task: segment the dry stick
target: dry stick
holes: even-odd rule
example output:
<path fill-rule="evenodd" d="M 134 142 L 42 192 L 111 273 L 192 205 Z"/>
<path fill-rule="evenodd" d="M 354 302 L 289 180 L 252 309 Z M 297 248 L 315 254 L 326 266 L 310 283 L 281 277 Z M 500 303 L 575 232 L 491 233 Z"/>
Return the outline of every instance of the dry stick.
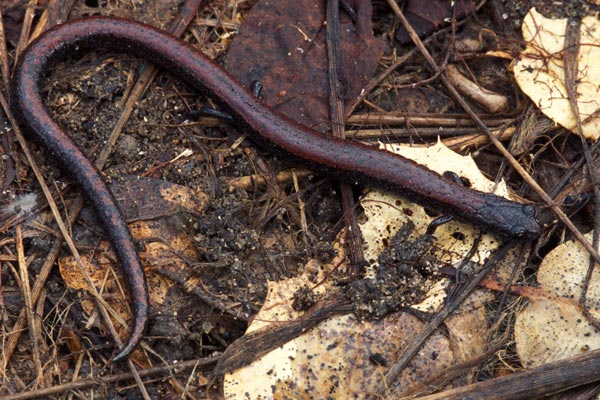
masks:
<path fill-rule="evenodd" d="M 473 119 L 464 117 L 464 114 L 449 114 L 442 116 L 438 114 L 422 113 L 413 114 L 398 112 L 388 112 L 384 113 L 365 113 L 350 115 L 346 120 L 347 125 L 371 126 L 384 124 L 388 126 L 402 126 L 407 125 L 427 127 L 451 127 L 455 128 L 462 127 L 474 127 Z M 486 119 L 487 125 L 499 127 L 513 122 L 514 118 L 500 118 L 492 116 Z"/>
<path fill-rule="evenodd" d="M 242 367 L 247 366 L 256 360 L 288 342 L 290 338 L 294 338 L 316 326 L 322 321 L 332 318 L 333 316 L 346 314 L 352 312 L 352 305 L 337 291 L 335 294 L 326 297 L 309 309 L 302 315 L 296 319 L 272 324 L 246 334 L 229 345 L 222 355 L 214 371 L 214 376 L 221 376 L 226 373 L 234 371 Z"/>
<path fill-rule="evenodd" d="M 41 338 L 43 330 L 45 302 L 47 297 L 47 291 L 45 287 L 41 290 L 37 304 L 33 304 L 34 310 L 33 314 L 35 318 L 34 317 L 35 328 L 34 332 L 38 332 Z M 39 347 L 38 348 L 42 347 L 44 344 L 42 351 L 46 351 L 48 354 L 48 349 L 45 345 L 45 341 L 38 338 L 37 342 Z M 48 355 L 43 359 L 47 361 Z M 37 353 L 41 352 L 38 349 Z"/>
<path fill-rule="evenodd" d="M 153 80 L 157 73 L 158 69 L 153 65 L 145 63 L 143 69 L 130 94 L 123 107 L 121 114 L 104 146 L 97 157 L 95 163 L 96 167 L 100 170 L 104 167 L 121 133 L 123 128 L 128 121 L 134 109 L 135 104 L 138 100 L 145 92 L 149 85 Z"/>
<path fill-rule="evenodd" d="M 300 195 L 297 198 L 298 206 L 300 214 L 300 220 L 301 228 L 304 233 L 304 241 L 307 248 L 310 247 L 306 239 L 307 238 L 306 234 L 308 233 L 308 225 L 306 215 L 306 208 L 305 203 Z M 298 177 L 293 169 L 292 172 L 292 177 L 294 190 L 297 194 L 301 193 Z"/>
<path fill-rule="evenodd" d="M 575 161 L 566 172 L 566 173 L 561 176 L 558 182 L 556 182 L 553 188 L 550 193 L 550 196 L 555 197 L 555 198 L 561 194 L 565 187 L 569 185 L 573 180 L 582 179 L 588 179 L 585 177 L 581 177 L 576 176 L 579 172 L 581 168 L 586 161 L 584 156 Z M 596 153 L 600 147 L 600 142 L 596 142 L 592 145 L 590 150 L 592 154 Z"/>
<path fill-rule="evenodd" d="M 506 148 L 502 144 L 489 130 L 479 117 L 464 100 L 456 90 L 447 80 L 444 73 L 440 73 L 439 69 L 430 53 L 426 49 L 416 33 L 404 16 L 395 1 L 391 0 L 387 0 L 390 6 L 405 28 L 413 41 L 432 68 L 434 72 L 439 73 L 439 78 L 454 99 L 473 120 L 507 161 L 524 180 L 529 185 L 533 188 L 555 215 L 584 247 L 590 254 L 596 262 L 600 263 L 600 256 L 593 246 L 575 226 L 566 215 L 554 201 L 544 190 L 524 169 Z"/>
<path fill-rule="evenodd" d="M 525 400 L 559 393 L 575 387 L 594 382 L 600 379 L 600 350 L 595 350 L 586 354 L 568 359 L 545 364 L 500 377 L 453 389 L 427 396 L 419 397 L 420 400 L 476 400 L 480 399 L 493 400 Z"/>
<path fill-rule="evenodd" d="M 1 342 L 0 351 L 0 383 L 6 381 L 6 367 L 5 356 L 3 351 L 4 345 L 4 337 L 0 341 Z M 9 320 L 7 313 L 7 309 L 5 303 L 4 298 L 1 294 L 4 292 L 3 288 L 2 279 L 0 279 L 0 320 L 4 322 Z M 5 329 L 2 329 L 3 333 Z M 2 336 L 6 336 L 4 334 Z"/>
<path fill-rule="evenodd" d="M 191 395 L 190 390 L 190 386 L 194 385 L 197 381 L 199 375 L 197 371 L 197 366 L 195 365 L 190 373 L 188 374 L 188 378 L 186 384 L 182 389 L 180 392 L 181 393 L 181 397 L 186 396 L 190 397 L 194 399 L 197 397 Z M 202 398 L 209 398 L 208 393 L 210 390 L 211 392 L 212 385 L 207 385 L 206 388 L 207 395 Z"/>
<path fill-rule="evenodd" d="M 31 25 L 32 24 L 37 1 L 35 0 L 30 0 L 30 4 L 26 7 L 19 39 L 15 53 L 14 65 L 16 65 L 18 61 L 20 55 L 27 46 L 29 42 L 28 39 L 30 37 Z"/>
<path fill-rule="evenodd" d="M 456 151 L 460 151 L 465 149 L 468 147 L 475 147 L 483 145 L 489 142 L 486 136 L 479 133 L 477 134 L 469 134 L 441 140 L 442 143 L 447 147 Z M 510 127 L 499 131 L 494 131 L 493 134 L 497 136 L 501 140 L 507 140 L 514 136 L 515 131 L 514 127 Z"/>
<path fill-rule="evenodd" d="M 417 128 L 409 123 L 407 127 L 394 128 L 381 123 L 378 128 L 370 127 L 362 128 L 354 127 L 346 130 L 348 136 L 355 140 L 362 140 L 367 141 L 371 139 L 377 139 L 381 140 L 382 136 L 390 140 L 413 139 L 417 136 L 419 138 L 454 138 L 477 133 L 487 140 L 478 128 L 446 128 L 442 130 L 438 127 L 423 127 Z M 430 144 L 421 144 L 421 146 L 430 146 Z"/>
<path fill-rule="evenodd" d="M 30 332 L 30 340 L 32 347 L 32 354 L 36 371 L 36 385 L 38 386 L 42 384 L 43 380 L 43 371 L 39 351 L 38 339 L 40 336 L 35 319 L 34 310 L 31 297 L 31 289 L 29 281 L 29 275 L 23 247 L 21 226 L 19 223 L 15 228 L 15 245 L 17 252 L 17 257 L 19 269 L 19 275 L 21 282 L 21 287 L 23 294 L 28 324 Z"/>
<path fill-rule="evenodd" d="M 88 378 L 54 386 L 49 388 L 34 390 L 23 393 L 4 396 L 0 396 L 0 400 L 25 400 L 39 398 L 47 398 L 51 396 L 76 390 L 88 389 L 99 386 L 133 379 L 133 373 L 125 373 L 121 374 L 103 377 L 92 378 Z M 141 377 L 161 376 L 173 376 L 173 373 L 199 367 L 203 370 L 212 365 L 218 360 L 219 356 L 213 356 L 208 358 L 184 361 L 173 365 L 150 368 L 138 371 Z"/>
<path fill-rule="evenodd" d="M 339 39 L 340 41 L 339 20 L 339 0 L 329 0 L 327 3 L 327 9 L 326 16 L 327 22 L 326 31 L 328 59 L 329 97 L 331 123 L 333 136 L 341 139 L 345 139 L 344 124 L 344 110 L 342 96 L 340 90 L 340 79 L 339 74 L 340 60 Z M 353 195 L 353 190 L 351 186 L 345 183 L 341 183 L 340 186 L 344 216 L 348 229 L 352 270 L 351 274 L 355 276 L 364 260 L 364 256 L 362 246 L 362 239 L 356 218 L 355 211 L 356 208 Z"/>
<path fill-rule="evenodd" d="M 445 387 L 450 383 L 458 379 L 464 379 L 466 372 L 480 370 L 482 365 L 494 357 L 501 349 L 505 348 L 508 341 L 507 335 L 503 333 L 502 337 L 490 344 L 486 345 L 485 351 L 473 358 L 470 358 L 459 363 L 437 371 L 405 392 L 396 396 L 386 393 L 386 399 L 391 399 L 398 400 L 397 396 L 404 396 L 401 398 L 408 398 L 413 399 L 434 393 L 436 388 Z"/>
<path fill-rule="evenodd" d="M 513 285 L 517 279 L 517 275 L 518 271 L 523 267 L 523 262 L 526 258 L 529 250 L 526 246 L 521 246 L 520 250 L 520 254 L 514 259 L 513 267 L 511 269 L 511 273 L 506 281 L 505 285 L 497 305 L 495 314 L 492 320 L 495 323 L 500 320 L 501 316 L 501 310 L 504 309 L 507 298 Z"/>
<path fill-rule="evenodd" d="M 252 190 L 255 186 L 264 186 L 268 183 L 263 174 L 254 174 L 236 178 L 230 178 L 226 179 L 227 184 L 230 189 Z M 314 174 L 314 172 L 301 168 L 295 168 L 292 170 L 286 170 L 278 172 L 275 177 L 275 182 L 279 184 L 286 184 L 295 180 L 293 179 L 307 179 Z"/>
<path fill-rule="evenodd" d="M 416 49 L 411 49 L 398 59 L 390 66 L 384 71 L 375 78 L 376 79 L 371 80 L 361 93 L 346 110 L 346 116 L 349 117 L 352 112 L 357 108 L 379 83 L 381 83 L 385 78 L 416 53 Z"/>
<path fill-rule="evenodd" d="M 4 25 L 2 21 L 2 12 L 0 8 L 0 71 L 2 75 L 2 81 L 4 85 L 6 90 L 8 89 L 10 80 L 10 72 L 9 67 L 7 50 L 5 33 L 4 29 Z"/>

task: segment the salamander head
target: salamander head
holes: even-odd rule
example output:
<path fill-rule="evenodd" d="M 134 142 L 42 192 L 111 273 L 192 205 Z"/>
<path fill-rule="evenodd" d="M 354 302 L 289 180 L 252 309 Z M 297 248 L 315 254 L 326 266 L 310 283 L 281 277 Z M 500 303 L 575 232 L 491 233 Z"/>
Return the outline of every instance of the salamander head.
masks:
<path fill-rule="evenodd" d="M 510 221 L 507 221 L 507 228 L 505 232 L 500 232 L 502 235 L 513 238 L 522 238 L 528 240 L 532 240 L 539 236 L 541 232 L 541 226 L 536 217 L 537 212 L 535 207 L 531 205 L 525 205 L 523 204 L 518 206 L 520 209 Z"/>

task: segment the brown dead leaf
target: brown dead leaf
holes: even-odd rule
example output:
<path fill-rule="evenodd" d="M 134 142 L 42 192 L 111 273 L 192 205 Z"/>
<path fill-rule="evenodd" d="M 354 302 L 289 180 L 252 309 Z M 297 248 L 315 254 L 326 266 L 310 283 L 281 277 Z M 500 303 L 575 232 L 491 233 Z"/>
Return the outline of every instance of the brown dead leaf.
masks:
<path fill-rule="evenodd" d="M 209 196 L 204 193 L 185 186 L 177 185 L 163 180 L 146 177 L 128 177 L 123 182 L 119 181 L 111 184 L 111 190 L 120 207 L 126 221 L 147 220 L 168 216 L 184 211 L 196 214 L 202 213 L 207 208 Z"/>
<path fill-rule="evenodd" d="M 316 130 L 325 131 L 329 129 L 329 111 L 328 96 L 329 92 L 327 50 L 325 42 L 325 2 L 314 0 L 296 1 L 260 1 L 254 6 L 246 17 L 224 60 L 225 65 L 229 72 L 247 87 L 254 81 L 260 81 L 263 85 L 262 97 L 269 105 L 293 119 Z M 340 13 L 340 49 L 341 53 L 340 70 L 346 104 L 351 103 L 371 78 L 383 49 L 383 42 L 372 36 L 371 1 L 355 0 L 357 20 L 354 24 L 344 13 Z"/>

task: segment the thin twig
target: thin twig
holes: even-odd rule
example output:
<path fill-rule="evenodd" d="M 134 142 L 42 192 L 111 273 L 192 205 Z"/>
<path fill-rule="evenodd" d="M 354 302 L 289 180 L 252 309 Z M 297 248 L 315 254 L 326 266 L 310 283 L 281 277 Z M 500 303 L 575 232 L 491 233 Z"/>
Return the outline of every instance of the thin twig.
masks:
<path fill-rule="evenodd" d="M 22 290 L 25 304 L 25 309 L 27 317 L 28 325 L 30 332 L 30 342 L 32 347 L 31 351 L 36 371 L 36 385 L 38 386 L 43 383 L 43 370 L 40 358 L 40 352 L 38 340 L 41 336 L 37 329 L 37 325 L 35 321 L 34 310 L 31 295 L 31 287 L 29 281 L 29 275 L 23 246 L 21 225 L 19 223 L 15 228 L 15 245 L 17 252 L 17 257 L 19 269 L 19 277 L 21 281 L 20 286 Z"/>
<path fill-rule="evenodd" d="M 8 90 L 9 86 L 10 78 L 10 72 L 9 68 L 7 48 L 6 43 L 6 39 L 2 17 L 2 12 L 0 8 L 0 72 L 2 76 L 2 81 L 6 90 Z"/>
<path fill-rule="evenodd" d="M 327 3 L 327 10 L 326 14 L 327 22 L 326 31 L 328 58 L 329 98 L 331 126 L 333 136 L 341 139 L 345 139 L 344 124 L 344 110 L 343 97 L 341 93 L 340 82 L 340 75 L 339 71 L 341 58 L 339 44 L 340 37 L 339 24 L 339 0 L 329 0 Z M 356 207 L 354 199 L 352 186 L 341 182 L 340 187 L 344 218 L 348 227 L 348 240 L 350 247 L 351 264 L 352 268 L 351 274 L 356 275 L 364 260 L 361 232 L 359 228 L 355 213 Z"/>

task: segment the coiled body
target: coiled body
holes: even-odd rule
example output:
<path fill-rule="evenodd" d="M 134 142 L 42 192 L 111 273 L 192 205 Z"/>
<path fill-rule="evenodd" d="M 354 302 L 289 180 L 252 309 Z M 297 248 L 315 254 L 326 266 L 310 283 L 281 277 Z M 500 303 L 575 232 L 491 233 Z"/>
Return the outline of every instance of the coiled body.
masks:
<path fill-rule="evenodd" d="M 118 360 L 128 355 L 142 337 L 148 314 L 148 295 L 142 267 L 127 226 L 120 214 L 113 197 L 93 165 L 74 144 L 64 130 L 52 120 L 42 102 L 39 82 L 50 64 L 77 53 L 103 48 L 135 55 L 159 65 L 188 84 L 192 88 L 213 98 L 233 116 L 235 122 L 243 126 L 252 139 L 260 145 L 291 158 L 318 173 L 329 175 L 351 183 L 380 188 L 480 227 L 508 237 L 534 237 L 540 230 L 533 207 L 464 187 L 405 158 L 355 142 L 335 139 L 303 127 L 275 111 L 254 96 L 219 66 L 189 45 L 154 27 L 122 19 L 102 17 L 92 17 L 67 23 L 49 30 L 31 44 L 23 54 L 17 67 L 12 87 L 11 105 L 22 126 L 37 136 L 55 155 L 81 186 L 96 210 L 119 257 L 131 292 L 134 314 L 134 321 L 129 340 L 113 360 Z"/>

